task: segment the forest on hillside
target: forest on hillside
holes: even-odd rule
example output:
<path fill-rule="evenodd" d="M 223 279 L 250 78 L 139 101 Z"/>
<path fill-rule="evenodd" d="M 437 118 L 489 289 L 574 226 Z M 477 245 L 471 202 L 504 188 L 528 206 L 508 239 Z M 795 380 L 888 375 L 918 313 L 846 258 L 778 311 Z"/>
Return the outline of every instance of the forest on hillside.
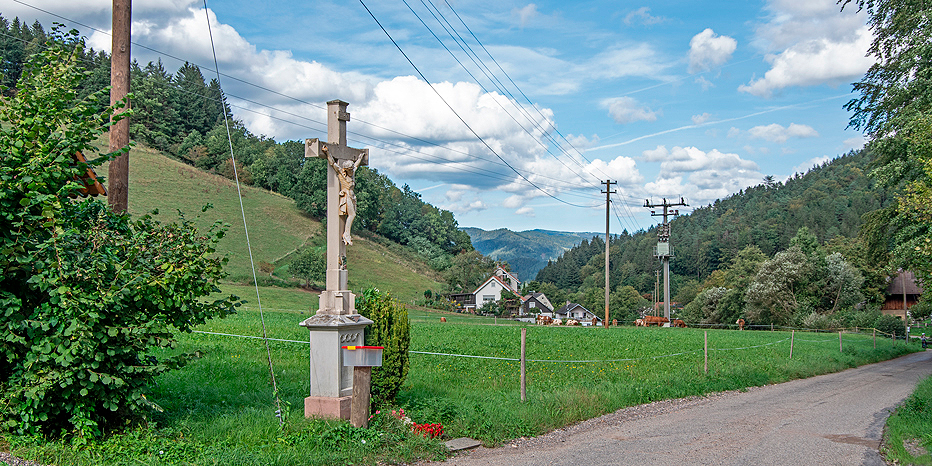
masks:
<path fill-rule="evenodd" d="M 752 318 L 757 323 L 814 324 L 818 316 L 832 313 L 840 308 L 879 309 L 890 270 L 885 254 L 873 251 L 859 235 L 864 216 L 888 206 L 892 199 L 886 187 L 877 184 L 868 175 L 872 159 L 870 150 L 853 151 L 782 182 L 766 179 L 760 184 L 671 220 L 671 242 L 675 256 L 671 261 L 672 301 L 684 309 L 678 314 L 696 323 L 713 324 L 731 323 L 739 317 Z M 604 300 L 604 239 L 595 237 L 568 251 L 542 269 L 531 286 L 553 293 L 557 290 L 585 305 L 600 309 Z M 661 263 L 652 253 L 657 242 L 658 225 L 631 235 L 626 231 L 611 238 L 609 283 L 613 292 L 636 290 L 641 297 L 652 297 Z M 798 293 L 787 292 L 788 288 L 808 290 L 803 303 L 795 306 L 791 316 L 769 310 L 780 300 L 797 300 Z M 758 292 L 768 286 L 779 289 L 773 295 L 750 297 L 746 291 L 756 282 Z M 842 298 L 821 291 L 845 289 L 846 295 L 856 299 L 841 306 Z M 768 267 L 777 269 L 781 276 L 772 276 L 768 284 L 762 274 Z M 832 275 L 850 277 L 850 282 L 827 284 Z M 618 314 L 630 318 L 635 316 L 633 308 Z M 794 245 L 806 252 L 791 251 Z M 798 276 L 789 277 L 791 268 Z"/>
<path fill-rule="evenodd" d="M 232 179 L 234 175 L 225 125 L 229 121 L 238 176 L 241 182 L 273 191 L 294 199 L 298 207 L 311 216 L 323 219 L 326 209 L 326 184 L 327 162 L 322 159 L 306 159 L 303 141 L 276 142 L 273 138 L 253 134 L 235 117 L 216 79 L 206 79 L 198 66 L 187 62 L 172 74 L 161 61 L 141 65 L 134 61 L 131 69 L 132 115 L 130 125 L 131 139 L 206 171 L 216 173 Z M 376 169 L 361 167 L 356 174 L 357 217 L 353 225 L 354 231 L 366 230 L 406 246 L 414 251 L 436 270 L 445 271 L 451 267 L 455 256 L 473 250 L 469 236 L 460 230 L 452 213 L 429 204 L 406 185 L 400 187 Z M 10 94 L 14 92 L 26 58 L 44 47 L 48 35 L 39 21 L 30 26 L 16 18 L 11 21 L 0 16 L 0 81 Z M 104 89 L 110 84 L 110 56 L 104 52 L 79 47 L 75 50 L 86 71 L 80 83 L 79 97 Z"/>

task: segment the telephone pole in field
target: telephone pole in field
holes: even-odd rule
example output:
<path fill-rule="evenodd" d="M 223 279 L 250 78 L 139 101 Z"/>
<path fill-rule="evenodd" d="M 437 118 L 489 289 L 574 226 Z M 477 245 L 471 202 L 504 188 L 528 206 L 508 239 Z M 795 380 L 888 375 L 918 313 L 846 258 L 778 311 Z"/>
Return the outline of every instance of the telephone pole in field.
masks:
<path fill-rule="evenodd" d="M 611 189 L 611 185 L 618 183 L 607 180 L 601 183 L 606 185 L 605 189 L 602 193 L 606 194 L 606 227 L 605 250 L 605 319 L 603 322 L 603 328 L 608 328 L 609 324 L 609 242 L 610 238 L 609 234 L 610 222 L 610 194 L 618 192 Z"/>
<path fill-rule="evenodd" d="M 132 0 L 112 0 L 112 37 L 111 60 L 111 105 L 125 98 L 130 91 L 130 72 L 131 8 Z M 125 213 L 128 209 L 128 188 L 129 156 L 126 152 L 110 162 L 108 173 L 108 183 L 109 187 L 108 202 L 112 211 L 118 213 Z M 129 145 L 129 118 L 124 118 L 111 126 L 109 130 L 109 152 L 115 152 Z M 120 112 L 125 112 L 129 107 L 128 102 L 126 107 Z"/>
<path fill-rule="evenodd" d="M 658 235 L 658 243 L 655 249 L 655 257 L 660 258 L 663 264 L 664 286 L 664 317 L 670 320 L 670 293 L 669 262 L 670 258 L 674 257 L 673 249 L 670 243 L 670 228 L 669 217 L 679 215 L 678 210 L 670 210 L 671 207 L 682 206 L 687 206 L 682 196 L 678 202 L 669 202 L 666 198 L 662 199 L 662 203 L 658 204 L 654 204 L 649 200 L 645 200 L 644 207 L 652 209 L 663 207 L 662 213 L 658 213 L 654 210 L 651 211 L 651 216 L 663 216 L 663 222 L 660 227 Z"/>

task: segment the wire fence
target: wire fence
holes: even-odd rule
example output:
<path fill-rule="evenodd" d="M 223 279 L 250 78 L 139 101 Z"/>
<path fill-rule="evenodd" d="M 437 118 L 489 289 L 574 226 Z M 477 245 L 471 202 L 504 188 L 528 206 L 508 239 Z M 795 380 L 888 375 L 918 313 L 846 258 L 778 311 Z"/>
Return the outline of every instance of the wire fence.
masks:
<path fill-rule="evenodd" d="M 710 347 L 674 353 L 633 358 L 603 359 L 562 360 L 546 359 L 524 359 L 525 362 L 571 364 L 629 362 L 666 358 L 699 353 L 706 351 L 732 351 L 747 350 L 777 345 L 791 340 L 791 338 L 784 338 L 779 340 L 758 345 L 736 347 L 716 348 Z M 409 350 L 408 354 L 414 354 L 462 358 L 520 362 L 522 358 L 514 358 L 490 356 L 435 352 Z M 248 339 L 265 340 L 310 345 L 309 340 L 296 340 L 273 338 L 265 338 L 260 336 L 244 335 L 216 332 L 193 330 L 191 333 Z M 793 338 L 794 342 L 821 343 L 840 341 L 835 338 L 820 339 L 816 340 L 811 339 Z M 879 330 L 862 328 L 856 333 L 861 335 L 863 331 L 871 330 L 875 334 L 880 334 L 886 337 L 892 337 L 893 334 L 883 332 Z M 791 329 L 795 332 L 797 330 L 813 332 L 819 331 L 819 329 Z M 837 333 L 855 333 L 854 331 L 842 332 Z"/>
<path fill-rule="evenodd" d="M 544 365 L 555 364 L 593 364 L 632 363 L 685 356 L 699 357 L 705 374 L 709 374 L 709 353 L 743 351 L 771 347 L 789 342 L 788 349 L 789 359 L 793 359 L 794 345 L 799 343 L 822 344 L 836 341 L 836 338 L 796 339 L 797 329 L 791 329 L 790 337 L 756 345 L 728 347 L 709 347 L 709 331 L 704 329 L 704 343 L 702 348 L 674 353 L 627 358 L 566 360 L 560 359 L 528 359 L 526 355 L 526 343 L 527 327 L 521 326 L 520 358 L 410 350 L 409 354 L 448 358 L 461 358 L 477 360 L 500 361 L 511 363 L 520 363 L 520 390 L 522 402 L 526 401 L 527 379 L 526 363 L 535 363 Z M 881 334 L 881 339 L 886 339 L 888 335 L 895 338 L 895 334 L 890 334 L 872 328 L 868 329 L 848 329 L 837 331 L 838 352 L 844 354 L 844 334 L 855 334 L 872 337 L 874 350 L 877 348 L 877 334 Z M 196 330 L 193 333 L 220 337 L 265 340 L 266 344 L 270 341 L 310 345 L 310 340 L 294 340 Z M 892 338 L 892 344 L 896 346 L 896 339 Z M 817 329 L 802 329 L 810 332 Z M 863 345 L 866 339 L 860 339 Z M 853 343 L 849 337 L 849 345 Z"/>

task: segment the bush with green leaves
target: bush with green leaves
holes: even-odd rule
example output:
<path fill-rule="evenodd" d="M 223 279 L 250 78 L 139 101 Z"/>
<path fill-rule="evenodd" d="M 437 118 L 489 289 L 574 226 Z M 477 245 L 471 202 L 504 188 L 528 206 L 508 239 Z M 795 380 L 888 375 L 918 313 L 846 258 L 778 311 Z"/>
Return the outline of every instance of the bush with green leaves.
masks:
<path fill-rule="evenodd" d="M 319 251 L 313 248 L 309 248 L 298 256 L 289 264 L 288 271 L 291 275 L 295 276 L 304 280 L 305 287 L 309 287 L 312 282 L 323 282 L 326 277 L 326 251 Z"/>
<path fill-rule="evenodd" d="M 906 326 L 904 320 L 896 316 L 887 314 L 881 314 L 874 322 L 874 328 L 885 333 L 890 334 L 894 333 L 900 338 L 904 337 L 906 333 Z"/>
<path fill-rule="evenodd" d="M 0 370 L 0 420 L 4 428 L 21 432 L 94 436 L 128 418 L 146 413 L 154 405 L 145 398 L 146 386 L 156 375 L 185 363 L 185 356 L 157 359 L 150 350 L 174 346 L 176 331 L 186 331 L 209 318 L 226 315 L 234 311 L 235 298 L 204 299 L 216 291 L 225 259 L 216 257 L 215 246 L 225 229 L 217 223 L 207 232 L 200 232 L 188 221 L 163 225 L 148 215 L 133 221 L 129 216 L 112 213 L 99 199 L 79 199 L 80 175 L 119 154 L 108 154 L 85 163 L 74 162 L 75 152 L 95 153 L 93 144 L 107 127 L 115 108 L 100 104 L 109 98 L 103 91 L 80 99 L 75 90 L 84 72 L 76 63 L 83 46 L 75 31 L 64 34 L 55 29 L 46 48 L 30 58 L 14 94 L 3 88 L 0 100 Z"/>
<path fill-rule="evenodd" d="M 382 292 L 374 288 L 368 288 L 357 298 L 356 305 L 358 313 L 374 322 L 365 329 L 365 344 L 369 346 L 384 346 L 382 366 L 373 368 L 371 379 L 371 392 L 375 405 L 384 404 L 392 402 L 402 386 L 407 376 L 409 368 L 410 326 L 407 309 L 387 292 Z"/>

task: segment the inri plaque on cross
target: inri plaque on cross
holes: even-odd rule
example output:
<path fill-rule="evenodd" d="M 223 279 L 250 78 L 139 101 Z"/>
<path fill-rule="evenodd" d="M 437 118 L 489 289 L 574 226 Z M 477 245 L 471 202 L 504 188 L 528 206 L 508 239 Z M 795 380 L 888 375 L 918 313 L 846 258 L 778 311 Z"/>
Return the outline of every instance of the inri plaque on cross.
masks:
<path fill-rule="evenodd" d="M 346 111 L 347 103 L 339 100 L 328 101 L 328 142 L 323 142 L 315 138 L 306 140 L 305 157 L 326 158 L 328 165 L 327 188 L 327 255 L 326 292 L 321 294 L 321 301 L 318 313 L 343 315 L 355 313 L 352 295 L 348 290 L 346 264 L 346 246 L 352 244 L 351 227 L 356 215 L 355 172 L 360 166 L 368 165 L 368 149 L 357 149 L 348 147 L 346 137 L 346 124 L 350 119 L 350 114 Z"/>

